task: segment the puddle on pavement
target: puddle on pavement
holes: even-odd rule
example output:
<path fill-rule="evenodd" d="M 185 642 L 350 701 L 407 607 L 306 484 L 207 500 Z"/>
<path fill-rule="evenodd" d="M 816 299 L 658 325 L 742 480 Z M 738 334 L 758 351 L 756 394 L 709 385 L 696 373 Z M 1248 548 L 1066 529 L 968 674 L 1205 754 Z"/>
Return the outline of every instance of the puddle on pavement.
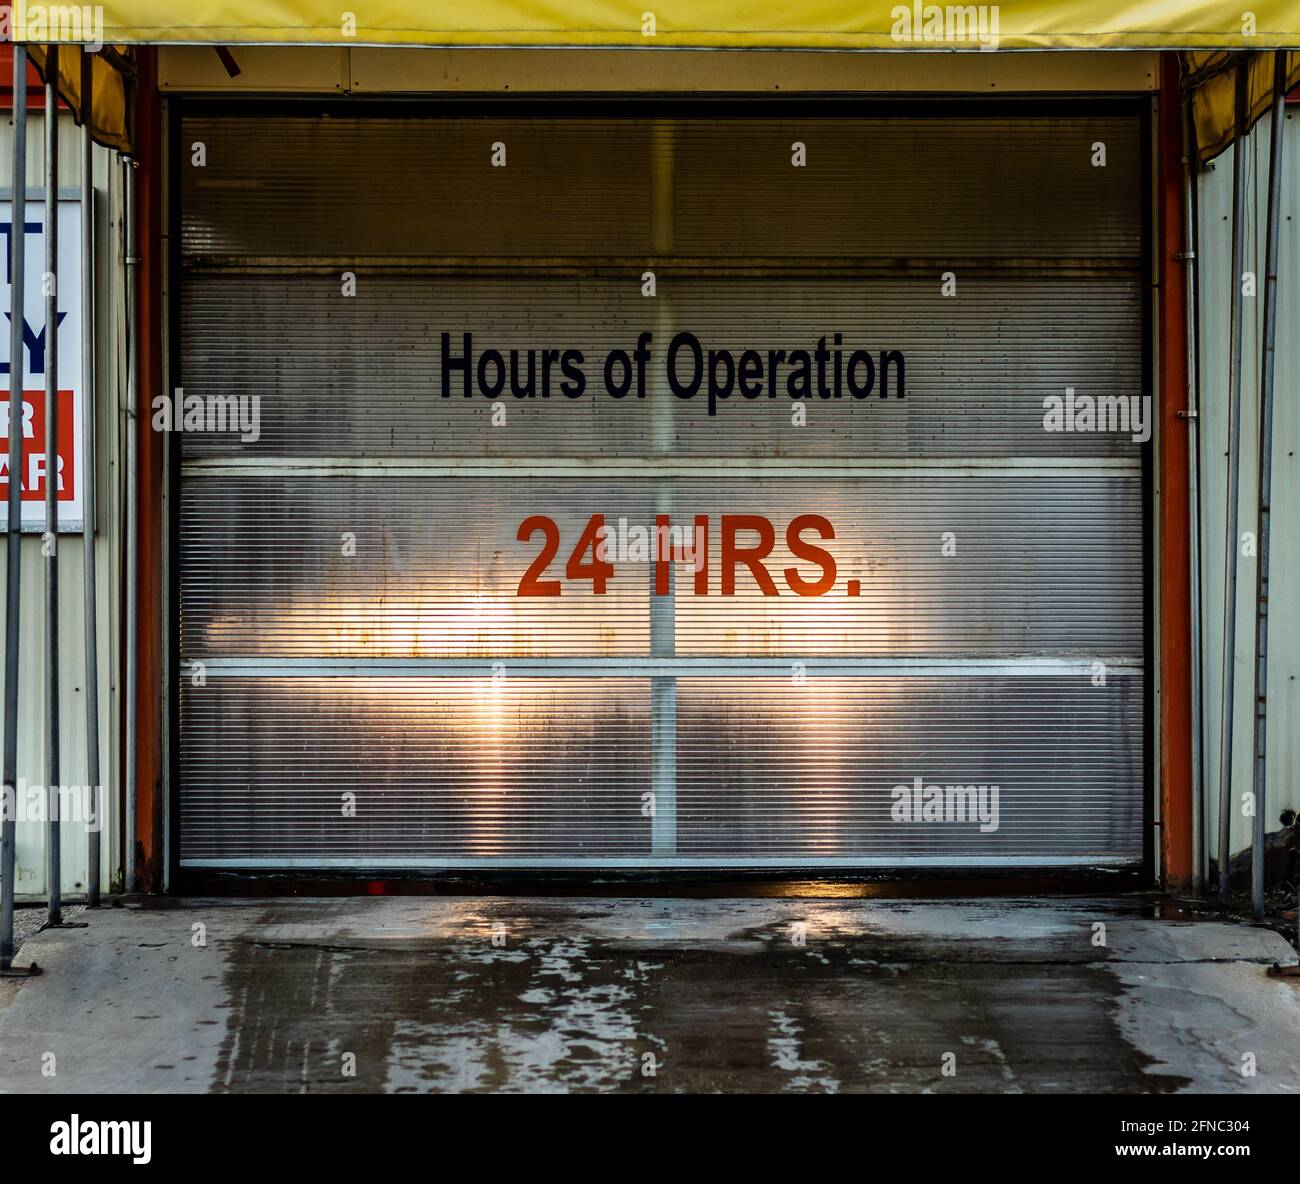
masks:
<path fill-rule="evenodd" d="M 834 932 L 795 946 L 784 924 L 746 928 L 724 942 L 557 933 L 552 915 L 550 935 L 528 932 L 499 949 L 479 935 L 429 946 L 347 949 L 241 941 L 229 945 L 225 979 L 230 1015 L 213 1082 L 215 1091 L 363 1092 L 388 1090 L 702 1092 L 725 1091 L 982 1092 L 1059 1090 L 1165 1092 L 1184 1084 L 1183 1079 L 1146 1074 L 1150 1061 L 1123 1039 L 1113 1018 L 1122 986 L 1103 966 L 1066 957 L 1008 958 L 1005 940 L 966 941 L 964 957 L 924 936 Z M 941 1059 L 948 1051 L 958 1055 L 958 1079 L 941 1077 Z"/>

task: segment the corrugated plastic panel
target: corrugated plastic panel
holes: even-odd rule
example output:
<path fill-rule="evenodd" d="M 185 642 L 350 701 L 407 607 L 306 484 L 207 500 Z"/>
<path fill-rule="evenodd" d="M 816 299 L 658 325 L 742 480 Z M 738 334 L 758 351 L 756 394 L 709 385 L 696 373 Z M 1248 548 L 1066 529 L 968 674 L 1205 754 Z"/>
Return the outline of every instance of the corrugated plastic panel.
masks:
<path fill-rule="evenodd" d="M 695 596 L 692 564 L 678 563 L 670 633 L 678 654 L 781 656 L 883 654 L 1105 654 L 1142 658 L 1141 482 L 1135 477 L 953 477 L 656 481 L 561 478 L 264 477 L 190 479 L 184 488 L 181 524 L 184 657 L 462 658 L 645 655 L 651 651 L 652 565 L 635 552 L 635 528 L 650 529 L 663 511 L 691 532 L 697 514 L 708 515 L 708 594 Z M 747 567 L 737 566 L 734 595 L 722 596 L 721 521 L 723 515 L 761 515 L 773 523 L 774 547 L 764 562 L 778 595 L 765 595 Z M 793 565 L 806 581 L 819 578 L 819 565 L 791 556 L 786 535 L 788 523 L 802 514 L 821 514 L 835 530 L 834 540 L 802 535 L 835 556 L 835 586 L 823 596 L 796 596 L 783 573 Z M 628 546 L 610 540 L 615 572 L 600 595 L 589 581 L 565 579 L 565 563 L 595 512 Z M 542 578 L 561 580 L 559 597 L 518 596 L 519 581 L 542 549 L 542 536 L 518 540 L 520 522 L 537 513 L 554 519 L 561 546 Z M 741 546 L 758 541 L 753 531 L 739 531 Z"/>
<path fill-rule="evenodd" d="M 494 278 L 358 276 L 356 297 L 343 297 L 338 276 L 205 274 L 188 279 L 182 321 L 182 384 L 187 395 L 260 398 L 260 435 L 252 442 L 233 433 L 186 436 L 185 455 L 511 457 L 738 456 L 1138 457 L 1132 432 L 1044 432 L 1044 400 L 1052 397 L 1141 398 L 1141 287 L 1136 278 L 992 278 L 958 274 L 956 296 L 944 296 L 940 277 L 709 279 L 662 276 L 655 301 L 642 298 L 640 271 L 624 277 Z M 697 336 L 703 351 L 759 352 L 764 377 L 748 382 L 755 399 L 735 392 L 709 415 L 707 353 L 701 390 L 687 400 L 667 386 L 668 348 L 679 331 Z M 792 424 L 791 363 L 777 359 L 774 383 L 767 351 L 814 350 L 822 337 L 831 350 L 836 332 L 842 336 L 840 398 L 806 400 L 806 425 Z M 448 334 L 449 357 L 462 358 L 468 332 L 476 368 L 487 349 L 499 350 L 524 398 L 515 395 L 509 370 L 503 371 L 504 422 L 493 423 L 494 403 L 476 383 L 467 399 L 462 371 L 450 371 L 444 398 L 443 332 Z M 614 398 L 604 390 L 603 360 L 612 349 L 633 350 L 642 331 L 653 333 L 644 397 Z M 553 363 L 548 397 L 543 397 L 543 349 L 582 350 L 587 389 L 576 399 L 562 394 L 563 371 Z M 853 398 L 848 385 L 847 363 L 855 349 L 869 352 L 876 385 L 869 398 Z M 694 371 L 692 357 L 679 351 L 673 362 L 682 382 Z M 886 380 L 881 351 L 902 351 L 904 375 L 891 362 Z M 827 363 L 826 389 L 834 391 L 834 363 Z M 855 382 L 866 384 L 866 363 L 857 364 Z"/>
<path fill-rule="evenodd" d="M 205 166 L 184 165 L 180 380 L 188 396 L 260 397 L 258 438 L 186 433 L 180 518 L 182 860 L 192 867 L 1130 865 L 1141 857 L 1144 626 L 1141 449 L 1128 433 L 1044 431 L 1045 398 L 1143 396 L 1139 122 L 1121 118 L 971 118 L 807 119 L 189 118 L 182 140 L 206 145 Z M 715 408 L 667 389 L 663 350 L 679 330 L 731 352 L 808 349 L 840 332 L 845 349 L 903 354 L 907 395 L 790 400 L 782 379 Z M 652 564 L 620 552 L 603 595 L 564 566 L 592 514 L 625 533 L 666 512 L 679 527 L 710 518 L 707 594 L 678 563 L 672 595 L 652 595 Z M 441 333 L 505 352 L 557 348 L 583 351 L 586 392 L 502 398 L 441 396 Z M 915 781 L 999 789 L 999 825 L 897 819 L 892 789 Z M 733 595 L 722 596 L 722 518 L 755 514 L 773 522 L 769 595 L 742 564 Z M 803 513 L 831 523 L 837 575 L 824 596 L 794 596 L 786 570 L 812 580 L 818 564 L 791 554 L 785 526 Z M 615 400 L 600 389 L 603 356 L 653 332 L 646 397 Z M 562 580 L 560 596 L 519 597 L 519 582 L 542 542 L 517 536 L 531 515 L 553 518 L 562 541 L 543 578 Z M 642 295 L 643 271 L 656 271 L 655 296 Z"/>
<path fill-rule="evenodd" d="M 788 680 L 737 678 L 679 679 L 676 691 L 676 789 L 655 794 L 653 815 L 645 811 L 653 787 L 651 679 L 521 678 L 223 678 L 184 692 L 182 776 L 185 858 L 196 865 L 412 867 L 479 865 L 898 865 L 947 862 L 1118 863 L 1140 857 L 1142 677 L 1132 675 L 1093 688 L 1087 678 L 815 678 L 793 689 Z M 983 822 L 894 821 L 895 785 L 913 787 L 918 776 L 924 785 L 982 785 Z M 675 812 L 675 831 L 663 824 Z"/>
<path fill-rule="evenodd" d="M 316 117 L 187 118 L 184 123 L 182 246 L 186 256 L 597 256 L 664 254 L 738 257 L 789 256 L 1137 258 L 1141 252 L 1139 124 L 1127 117 L 798 118 L 654 120 L 642 118 L 397 118 L 375 114 Z M 1105 144 L 1105 166 L 1095 166 L 1096 144 Z M 193 165 L 195 143 L 204 145 L 203 166 Z M 796 144 L 803 144 L 805 164 L 796 168 Z"/>

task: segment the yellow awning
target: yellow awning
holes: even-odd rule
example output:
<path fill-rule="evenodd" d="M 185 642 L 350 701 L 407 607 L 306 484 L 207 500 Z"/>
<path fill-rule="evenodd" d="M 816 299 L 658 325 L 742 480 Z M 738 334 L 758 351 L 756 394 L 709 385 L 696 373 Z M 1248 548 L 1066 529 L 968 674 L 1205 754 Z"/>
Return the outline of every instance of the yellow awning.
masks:
<path fill-rule="evenodd" d="M 1270 49 L 1297 49 L 1288 56 L 1290 85 L 1300 84 L 1300 0 L 1252 0 L 1247 10 L 1239 3 L 1175 0 L 1020 0 L 992 5 L 889 4 L 851 0 L 790 0 L 765 6 L 731 0 L 373 0 L 352 7 L 322 0 L 113 0 L 101 6 L 42 6 L 17 0 L 8 14 L 12 39 L 33 44 L 32 57 L 43 72 L 43 43 L 89 42 L 121 47 L 140 44 L 253 44 L 441 46 L 596 47 L 868 50 L 1147 49 L 1183 50 L 1184 76 L 1196 87 L 1193 100 L 1201 155 L 1206 160 L 1230 144 L 1233 132 L 1232 50 L 1252 50 L 1250 123 L 1268 107 L 1274 69 Z M 100 142 L 129 151 L 130 83 L 111 62 L 96 56 L 90 116 L 92 129 Z M 62 54 L 60 91 L 81 117 L 79 54 Z M 128 59 L 119 51 L 114 57 L 118 66 Z"/>
<path fill-rule="evenodd" d="M 894 50 L 911 48 L 1258 49 L 1300 46 L 1300 0 L 1124 0 L 1017 0 L 987 5 L 890 4 L 875 0 L 777 0 L 771 3 L 706 0 L 371 0 L 353 5 L 327 0 L 112 0 L 94 7 L 31 5 L 14 0 L 13 39 L 38 42 L 90 39 L 86 32 L 51 28 L 52 20 L 71 26 L 89 17 L 102 22 L 91 34 L 107 44 L 300 44 L 454 46 L 548 46 L 855 49 Z"/>
<path fill-rule="evenodd" d="M 1234 133 L 1235 89 L 1235 56 L 1225 52 L 1186 53 L 1183 58 L 1185 76 L 1193 86 L 1193 109 L 1199 153 L 1202 160 L 1209 160 L 1231 145 Z M 1276 55 L 1269 53 L 1253 54 L 1249 60 L 1247 126 L 1252 126 L 1271 105 Z M 1287 54 L 1287 90 L 1300 84 L 1300 51 Z"/>
<path fill-rule="evenodd" d="M 130 124 L 130 107 L 128 101 L 129 79 L 102 55 L 92 55 L 91 101 L 88 110 L 84 107 L 81 91 L 82 53 L 87 52 L 74 45 L 60 45 L 58 57 L 58 92 L 71 108 L 78 123 L 88 122 L 93 139 L 105 146 L 128 153 L 131 147 Z M 42 79 L 46 79 L 46 47 L 36 45 L 29 48 L 29 54 Z"/>

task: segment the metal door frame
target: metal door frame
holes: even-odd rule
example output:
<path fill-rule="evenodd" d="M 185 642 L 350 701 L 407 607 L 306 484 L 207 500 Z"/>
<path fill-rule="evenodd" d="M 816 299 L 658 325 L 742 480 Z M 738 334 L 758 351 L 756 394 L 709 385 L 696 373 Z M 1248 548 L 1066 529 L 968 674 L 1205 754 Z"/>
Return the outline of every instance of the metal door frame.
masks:
<path fill-rule="evenodd" d="M 1150 95 L 1053 98 L 994 96 L 903 98 L 780 95 L 698 96 L 615 95 L 367 97 L 170 96 L 162 97 L 165 136 L 164 391 L 183 385 L 179 328 L 182 286 L 180 226 L 183 121 L 190 116 L 403 115 L 436 118 L 494 115 L 514 118 L 669 117 L 742 118 L 838 117 L 959 118 L 1074 116 L 1131 117 L 1137 122 L 1140 151 L 1141 388 L 1152 394 L 1155 429 L 1134 467 L 1128 460 L 1008 458 L 1001 470 L 1021 470 L 1017 475 L 1058 475 L 1072 468 L 1137 468 L 1141 477 L 1143 618 L 1142 665 L 1116 661 L 1116 674 L 1145 673 L 1142 733 L 1142 853 L 1140 871 L 1127 859 L 1089 864 L 1111 886 L 1119 875 L 1144 887 L 1157 881 L 1156 809 L 1157 695 L 1154 482 L 1160 406 L 1154 364 L 1154 151 L 1154 100 Z M 1014 876 L 1089 878 L 1089 870 L 1068 857 L 1002 857 L 996 865 L 971 857 L 912 858 L 905 867 L 888 857 L 849 857 L 793 864 L 787 859 L 685 859 L 677 866 L 652 858 L 592 863 L 565 857 L 502 862 L 483 858 L 440 859 L 438 868 L 415 867 L 408 857 L 339 858 L 328 868 L 312 858 L 241 861 L 238 868 L 182 869 L 180 859 L 179 619 L 181 554 L 179 541 L 180 441 L 173 433 L 164 442 L 164 691 L 164 825 L 167 885 L 177 891 L 224 890 L 278 873 L 277 883 L 338 881 L 343 887 L 394 876 L 432 882 L 483 872 L 499 881 L 566 874 L 604 880 L 626 875 L 657 880 L 815 876 L 854 879 L 913 879 L 945 871 L 998 879 L 1002 869 Z M 778 665 L 788 675 L 788 659 L 514 658 L 511 671 L 524 675 L 584 674 L 764 673 Z M 815 663 L 820 674 L 886 672 L 1061 674 L 1088 668 L 1092 659 L 1018 658 L 1005 659 L 859 658 Z M 365 463 L 404 476 L 490 476 L 502 471 L 489 461 L 388 458 Z M 854 460 L 851 475 L 916 475 L 930 468 L 977 474 L 981 468 L 962 459 Z M 491 659 L 367 660 L 365 669 L 437 675 L 491 667 Z M 849 475 L 845 462 L 744 461 L 743 468 L 770 476 Z M 220 659 L 206 663 L 210 672 L 239 673 L 272 664 L 289 671 L 294 659 Z M 579 468 L 537 465 L 535 476 L 589 476 L 599 472 L 599 462 Z M 345 674 L 359 663 L 311 659 L 310 666 Z M 647 463 L 646 477 L 686 468 L 686 462 Z M 693 466 L 691 475 L 723 475 L 731 466 Z M 323 468 L 313 458 L 288 467 L 300 475 Z M 196 462 L 212 475 L 222 474 L 222 459 Z M 527 474 L 528 466 L 515 465 L 512 474 Z"/>

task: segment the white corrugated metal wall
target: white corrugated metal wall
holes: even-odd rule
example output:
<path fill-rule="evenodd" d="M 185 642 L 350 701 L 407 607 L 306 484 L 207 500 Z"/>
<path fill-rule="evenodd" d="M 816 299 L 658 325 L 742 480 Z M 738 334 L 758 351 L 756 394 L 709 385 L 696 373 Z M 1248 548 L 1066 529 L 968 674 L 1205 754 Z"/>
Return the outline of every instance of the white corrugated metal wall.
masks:
<path fill-rule="evenodd" d="M 1286 117 L 1277 335 L 1272 487 L 1272 552 L 1270 582 L 1267 784 L 1264 810 L 1270 832 L 1278 830 L 1281 810 L 1300 808 L 1300 557 L 1300 313 L 1300 109 L 1291 104 Z M 1199 184 L 1199 357 L 1201 392 L 1200 449 L 1204 671 L 1205 838 L 1208 862 L 1218 860 L 1219 774 L 1227 478 L 1230 317 L 1233 280 L 1231 274 L 1233 149 L 1229 149 L 1201 173 Z M 1247 139 L 1245 270 L 1257 275 L 1257 295 L 1245 299 L 1239 523 L 1241 533 L 1256 531 L 1259 394 L 1259 364 L 1262 352 L 1270 116 L 1264 116 Z M 1256 561 L 1238 546 L 1238 587 L 1232 787 L 1237 801 L 1233 814 L 1231 853 L 1237 854 L 1250 847 L 1252 822 L 1241 812 L 1241 796 L 1253 787 L 1254 665 Z"/>
<path fill-rule="evenodd" d="M 103 842 L 101 890 L 120 882 L 117 828 L 119 706 L 116 672 L 119 663 L 121 480 L 119 452 L 124 346 L 122 317 L 121 179 L 117 156 L 97 146 L 94 150 L 95 223 L 98 416 L 98 515 L 97 582 L 99 601 L 101 771 L 108 811 Z M 66 786 L 87 784 L 84 678 L 83 578 L 83 535 L 73 533 L 60 539 L 62 781 Z M 32 534 L 23 539 L 22 630 L 19 707 L 19 783 L 44 785 L 44 578 L 40 537 Z M 17 825 L 15 893 L 20 902 L 46 898 L 46 827 L 42 822 L 20 820 Z M 88 860 L 87 835 L 82 825 L 65 825 L 62 830 L 62 890 L 66 900 L 85 897 Z M 80 132 L 69 113 L 60 119 L 60 191 L 81 186 Z M 43 111 L 28 115 L 26 182 L 29 192 L 42 186 L 44 174 Z M 0 122 L 0 181 L 7 189 L 12 183 L 12 115 Z M 62 284 L 79 283 L 78 277 L 60 277 Z"/>

